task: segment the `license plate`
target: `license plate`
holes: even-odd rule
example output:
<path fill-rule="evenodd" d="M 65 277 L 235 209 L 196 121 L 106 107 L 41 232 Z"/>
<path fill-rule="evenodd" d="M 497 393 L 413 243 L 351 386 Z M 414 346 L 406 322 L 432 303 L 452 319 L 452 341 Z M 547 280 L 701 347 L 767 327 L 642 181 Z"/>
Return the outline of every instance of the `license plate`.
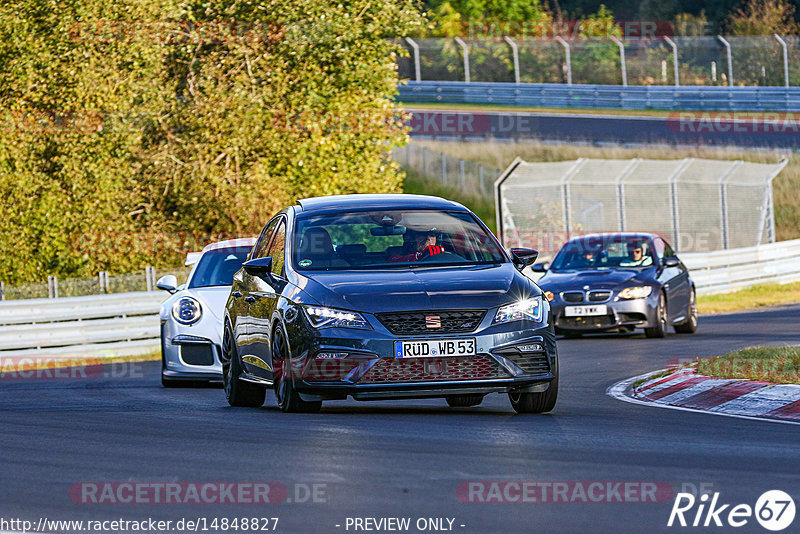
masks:
<path fill-rule="evenodd" d="M 476 343 L 475 338 L 469 338 L 465 339 L 418 340 L 408 341 L 395 341 L 394 345 L 395 353 L 395 357 L 400 358 L 445 357 L 450 356 L 472 356 L 476 354 Z"/>
<path fill-rule="evenodd" d="M 593 316 L 607 315 L 607 305 L 597 305 L 595 306 L 567 306 L 564 310 L 564 315 L 568 317 Z"/>

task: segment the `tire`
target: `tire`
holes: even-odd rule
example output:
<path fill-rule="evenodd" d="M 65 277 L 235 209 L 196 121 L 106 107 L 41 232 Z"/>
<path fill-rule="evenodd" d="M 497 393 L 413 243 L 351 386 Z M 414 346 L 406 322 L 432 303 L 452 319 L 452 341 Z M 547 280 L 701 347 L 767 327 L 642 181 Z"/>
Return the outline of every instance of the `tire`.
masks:
<path fill-rule="evenodd" d="M 447 404 L 451 407 L 469 407 L 476 406 L 482 403 L 484 395 L 480 394 L 466 394 L 462 395 L 451 395 L 446 397 Z"/>
<path fill-rule="evenodd" d="M 557 401 L 559 377 L 558 364 L 556 360 L 556 365 L 554 377 L 546 391 L 537 393 L 509 392 L 508 396 L 513 408 L 518 414 L 529 413 L 545 413 L 553 410 Z"/>
<path fill-rule="evenodd" d="M 656 313 L 657 322 L 655 326 L 650 328 L 645 328 L 645 334 L 647 338 L 663 338 L 666 336 L 667 328 L 667 308 L 665 296 L 662 292 L 659 297 L 659 301 Z"/>
<path fill-rule="evenodd" d="M 693 289 L 690 296 L 690 303 L 688 309 L 688 317 L 686 321 L 674 326 L 675 332 L 681 334 L 692 334 L 697 331 L 698 323 L 698 316 L 695 290 Z"/>
<path fill-rule="evenodd" d="M 231 406 L 240 407 L 261 407 L 265 400 L 267 388 L 241 380 L 242 368 L 238 356 L 230 327 L 226 325 L 223 338 L 223 351 L 224 355 L 223 370 L 223 388 L 228 402 Z"/>
<path fill-rule="evenodd" d="M 291 358 L 288 342 L 282 328 L 278 325 L 273 334 L 273 341 L 272 345 L 273 357 L 274 387 L 277 404 L 284 413 L 310 413 L 317 412 L 321 409 L 322 401 L 304 401 L 295 390 L 293 378 L 286 372 Z"/>

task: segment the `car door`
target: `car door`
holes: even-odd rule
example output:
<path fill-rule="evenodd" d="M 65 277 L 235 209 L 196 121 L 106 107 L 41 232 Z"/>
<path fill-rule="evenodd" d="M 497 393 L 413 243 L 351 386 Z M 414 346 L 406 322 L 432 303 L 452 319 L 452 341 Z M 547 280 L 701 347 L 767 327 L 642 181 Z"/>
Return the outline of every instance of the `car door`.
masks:
<path fill-rule="evenodd" d="M 249 336 L 252 340 L 253 346 L 252 354 L 257 360 L 253 363 L 259 367 L 253 370 L 254 374 L 269 379 L 273 378 L 271 363 L 271 325 L 274 312 L 277 307 L 279 297 L 286 284 L 284 267 L 286 244 L 286 220 L 282 217 L 276 228 L 268 250 L 260 257 L 271 257 L 273 262 L 270 276 L 260 277 L 253 277 L 253 288 L 250 294 L 252 301 L 250 305 L 250 327 Z"/>
<path fill-rule="evenodd" d="M 665 290 L 667 297 L 668 318 L 671 322 L 685 316 L 689 304 L 690 290 L 688 271 L 682 263 L 672 267 L 665 266 L 664 262 L 668 259 L 677 259 L 675 253 L 666 241 L 659 237 L 654 240 L 655 249 L 660 265 L 658 278 Z"/>
<path fill-rule="evenodd" d="M 235 308 L 239 311 L 238 320 L 234 326 L 234 334 L 237 340 L 237 345 L 245 370 L 250 373 L 259 368 L 258 361 L 254 358 L 256 347 L 252 333 L 254 330 L 251 306 L 256 300 L 254 293 L 257 288 L 257 278 L 249 274 L 242 268 L 234 277 L 234 283 L 231 296 L 235 299 Z M 269 246 L 276 229 L 281 220 L 279 216 L 269 222 L 263 229 L 250 254 L 248 260 L 268 255 Z"/>

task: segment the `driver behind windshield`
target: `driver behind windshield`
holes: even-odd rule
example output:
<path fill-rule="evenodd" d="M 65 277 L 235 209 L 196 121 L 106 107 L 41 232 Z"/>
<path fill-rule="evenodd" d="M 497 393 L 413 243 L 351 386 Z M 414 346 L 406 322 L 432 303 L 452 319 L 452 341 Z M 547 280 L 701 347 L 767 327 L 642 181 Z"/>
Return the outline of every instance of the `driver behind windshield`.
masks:
<path fill-rule="evenodd" d="M 647 266 L 652 265 L 652 258 L 647 250 L 646 243 L 636 243 L 629 246 L 629 259 L 620 263 L 620 267 L 630 267 Z"/>
<path fill-rule="evenodd" d="M 388 261 L 393 263 L 398 262 L 410 262 L 417 261 L 424 258 L 445 252 L 444 248 L 437 244 L 437 236 L 435 232 L 431 231 L 416 231 L 407 229 L 404 235 L 404 254 L 397 254 L 389 256 Z"/>

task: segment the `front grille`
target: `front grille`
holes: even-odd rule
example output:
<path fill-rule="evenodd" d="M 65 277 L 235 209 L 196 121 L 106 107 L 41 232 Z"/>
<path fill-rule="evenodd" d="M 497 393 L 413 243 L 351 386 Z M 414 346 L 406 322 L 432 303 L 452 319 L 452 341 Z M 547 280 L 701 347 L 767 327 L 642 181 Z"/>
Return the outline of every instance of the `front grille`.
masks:
<path fill-rule="evenodd" d="M 602 302 L 608 300 L 611 296 L 611 291 L 591 291 L 588 296 L 588 300 L 591 302 Z"/>
<path fill-rule="evenodd" d="M 475 356 L 473 357 L 427 358 L 384 358 L 373 366 L 361 379 L 358 383 L 387 383 L 400 382 L 473 380 L 507 378 L 508 374 L 494 359 L 486 356 Z"/>
<path fill-rule="evenodd" d="M 181 358 L 186 364 L 193 365 L 202 365 L 209 366 L 214 364 L 213 348 L 211 344 L 180 344 Z"/>
<path fill-rule="evenodd" d="M 466 333 L 474 331 L 479 325 L 485 314 L 485 310 L 448 310 L 446 311 L 431 311 L 397 312 L 376 314 L 377 318 L 392 334 L 402 335 L 443 334 Z M 440 328 L 429 328 L 429 325 L 441 324 Z"/>
<path fill-rule="evenodd" d="M 527 374 L 541 374 L 548 373 L 550 370 L 549 362 L 546 353 L 504 353 L 503 356 L 504 356 Z"/>
<path fill-rule="evenodd" d="M 576 291 L 566 292 L 562 293 L 562 297 L 566 302 L 577 303 L 583 302 L 584 296 L 582 292 Z"/>
<path fill-rule="evenodd" d="M 556 322 L 556 326 L 559 326 L 575 328 L 586 328 L 586 329 L 610 327 L 614 325 L 614 316 L 606 315 L 604 316 L 565 317 L 559 318 Z"/>

